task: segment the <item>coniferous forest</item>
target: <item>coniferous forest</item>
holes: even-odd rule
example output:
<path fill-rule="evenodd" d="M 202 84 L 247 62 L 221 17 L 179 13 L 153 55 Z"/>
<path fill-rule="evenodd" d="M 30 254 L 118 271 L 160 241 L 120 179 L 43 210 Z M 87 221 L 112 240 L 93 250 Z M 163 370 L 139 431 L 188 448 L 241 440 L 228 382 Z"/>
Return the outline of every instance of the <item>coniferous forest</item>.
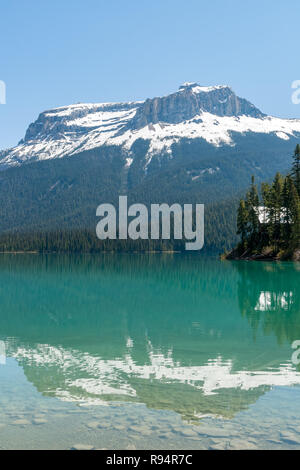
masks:
<path fill-rule="evenodd" d="M 141 253 L 154 251 L 159 252 L 168 251 L 185 252 L 186 239 L 178 240 L 172 238 L 168 240 L 161 239 L 157 240 L 144 240 L 140 239 L 136 240 L 127 239 L 127 240 L 112 239 L 99 240 L 96 235 L 96 225 L 97 221 L 95 217 L 95 223 L 94 227 L 64 228 L 54 228 L 51 230 L 38 228 L 33 225 L 32 230 L 13 230 L 0 233 L 0 252 L 34 252 L 45 253 L 49 252 L 64 253 L 91 253 L 114 252 L 137 252 Z M 230 248 L 237 242 L 237 238 L 234 232 L 235 220 L 235 210 L 238 204 L 238 199 L 231 199 L 217 204 L 205 205 L 205 242 L 204 251 L 211 253 L 219 253 Z M 171 219 L 171 238 L 173 232 Z"/>
<path fill-rule="evenodd" d="M 250 188 L 247 193 L 245 198 L 240 201 L 237 214 L 237 233 L 240 237 L 240 242 L 235 250 L 233 250 L 226 258 L 234 258 L 239 257 L 246 258 L 250 257 L 260 259 L 270 258 L 287 259 L 298 259 L 300 250 L 300 145 L 297 145 L 294 154 L 293 164 L 290 173 L 284 176 L 277 172 L 272 183 L 262 183 L 259 192 L 253 176 Z"/>
<path fill-rule="evenodd" d="M 226 250 L 226 258 L 287 259 L 299 257 L 300 247 L 300 145 L 297 145 L 294 153 L 292 169 L 285 177 L 278 172 L 272 182 L 262 183 L 259 190 L 253 175 L 250 188 L 247 193 L 245 198 L 240 200 L 230 196 L 227 200 L 220 201 L 205 205 L 205 251 L 219 253 Z M 94 228 L 89 222 L 86 228 L 82 227 L 59 228 L 55 227 L 51 230 L 33 225 L 31 229 L 25 229 L 3 230 L 0 236 L 0 252 L 36 252 L 79 253 L 120 252 L 185 251 L 185 240 L 99 240 L 95 234 L 96 219 Z M 237 242 L 239 236 L 241 241 L 234 250 L 227 254 Z M 237 221 L 237 237 L 234 228 Z"/>

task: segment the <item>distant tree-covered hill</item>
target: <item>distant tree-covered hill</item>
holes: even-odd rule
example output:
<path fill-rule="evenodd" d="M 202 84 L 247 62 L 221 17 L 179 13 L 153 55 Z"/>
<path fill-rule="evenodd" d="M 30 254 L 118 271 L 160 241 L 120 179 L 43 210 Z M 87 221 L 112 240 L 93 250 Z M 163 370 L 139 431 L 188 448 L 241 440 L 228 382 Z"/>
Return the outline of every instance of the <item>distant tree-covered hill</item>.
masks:
<path fill-rule="evenodd" d="M 84 152 L 75 156 L 30 163 L 7 169 L 0 173 L 0 233 L 47 233 L 58 231 L 68 232 L 80 229 L 86 229 L 94 233 L 97 221 L 96 209 L 99 204 L 107 202 L 117 205 L 120 193 L 128 195 L 128 203 L 139 202 L 148 205 L 152 203 L 205 203 L 205 245 L 207 249 L 221 250 L 232 247 L 236 242 L 236 210 L 240 196 L 247 186 L 250 174 L 255 174 L 258 181 L 270 178 L 275 168 L 284 171 L 290 165 L 289 149 L 286 143 L 275 141 L 269 136 L 260 137 L 259 145 L 255 152 L 253 139 L 258 143 L 253 137 L 241 139 L 239 146 L 215 148 L 202 141 L 183 141 L 174 146 L 172 160 L 162 156 L 146 172 L 143 165 L 144 157 L 148 145 L 147 141 L 137 141 L 133 148 L 133 163 L 128 169 L 124 164 L 124 155 L 121 147 L 105 147 Z"/>

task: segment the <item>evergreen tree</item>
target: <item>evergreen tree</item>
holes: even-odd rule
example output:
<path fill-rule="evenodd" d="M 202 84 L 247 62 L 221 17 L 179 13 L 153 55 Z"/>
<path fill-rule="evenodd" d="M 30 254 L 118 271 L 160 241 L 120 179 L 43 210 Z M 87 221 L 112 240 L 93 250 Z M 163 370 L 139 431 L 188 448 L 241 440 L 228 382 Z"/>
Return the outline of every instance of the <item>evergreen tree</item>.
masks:
<path fill-rule="evenodd" d="M 291 189 L 291 241 L 291 248 L 299 248 L 300 246 L 300 198 L 297 191 L 295 186 L 293 185 Z"/>
<path fill-rule="evenodd" d="M 294 160 L 292 168 L 291 175 L 293 179 L 295 186 L 299 196 L 300 198 L 300 146 L 298 143 L 297 145 L 294 154 Z"/>
<path fill-rule="evenodd" d="M 237 219 L 237 234 L 242 236 L 241 237 L 243 247 L 245 247 L 245 242 L 247 237 L 248 229 L 248 213 L 246 207 L 245 201 L 241 200 L 239 204 Z"/>
<path fill-rule="evenodd" d="M 262 183 L 261 187 L 262 201 L 261 227 L 262 239 L 262 243 L 267 247 L 270 243 L 270 215 L 272 211 L 272 189 L 269 183 Z"/>
<path fill-rule="evenodd" d="M 250 189 L 246 196 L 245 204 L 248 215 L 248 220 L 250 228 L 250 244 L 254 244 L 259 227 L 259 197 L 257 187 L 255 184 L 255 180 L 254 176 L 252 176 Z"/>
<path fill-rule="evenodd" d="M 267 183 L 262 183 L 261 188 L 261 203 L 255 183 L 254 178 L 252 176 L 251 187 L 247 193 L 245 201 L 241 200 L 238 210 L 237 217 L 237 232 L 241 237 L 241 242 L 240 249 L 247 247 L 253 252 L 263 252 L 266 247 L 270 253 L 270 247 L 273 253 L 278 254 L 281 250 L 286 255 L 290 256 L 297 248 L 300 248 L 300 197 L 298 188 L 300 172 L 300 145 L 298 145 L 295 152 L 295 159 L 291 174 L 284 178 L 280 173 L 277 173 L 271 185 Z M 260 209 L 261 205 L 263 208 L 262 212 Z"/>
<path fill-rule="evenodd" d="M 282 193 L 282 203 L 283 209 L 282 207 L 283 214 L 282 214 L 281 235 L 285 245 L 287 245 L 289 240 L 291 236 L 292 212 L 293 200 L 293 191 L 295 191 L 295 187 L 292 179 L 289 175 L 285 178 Z"/>
<path fill-rule="evenodd" d="M 277 173 L 273 182 L 271 190 L 271 205 L 269 215 L 269 227 L 271 238 L 273 241 L 276 250 L 278 249 L 280 241 L 281 230 L 281 226 L 283 213 L 283 204 L 282 200 L 283 186 L 283 179 L 279 172 Z"/>

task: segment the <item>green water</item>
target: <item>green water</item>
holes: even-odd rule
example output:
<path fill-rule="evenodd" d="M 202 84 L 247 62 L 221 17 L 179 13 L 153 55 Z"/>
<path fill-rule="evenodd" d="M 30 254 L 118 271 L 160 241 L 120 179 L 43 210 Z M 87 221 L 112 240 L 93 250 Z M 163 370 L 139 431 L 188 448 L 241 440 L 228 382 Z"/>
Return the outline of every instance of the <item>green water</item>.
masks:
<path fill-rule="evenodd" d="M 177 255 L 108 255 L 98 256 L 20 255 L 0 255 L 0 449 L 68 449 L 77 444 L 89 445 L 99 449 L 178 449 L 300 448 L 300 368 L 292 360 L 292 343 L 300 338 L 300 264 L 286 263 L 222 262 L 212 258 Z"/>

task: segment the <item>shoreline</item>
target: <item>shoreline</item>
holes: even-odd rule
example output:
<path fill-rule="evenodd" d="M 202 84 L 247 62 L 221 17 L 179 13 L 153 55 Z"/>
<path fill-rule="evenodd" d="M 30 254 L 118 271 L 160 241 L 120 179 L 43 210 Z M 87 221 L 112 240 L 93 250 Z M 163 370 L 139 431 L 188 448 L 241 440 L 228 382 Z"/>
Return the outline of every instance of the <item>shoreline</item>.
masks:
<path fill-rule="evenodd" d="M 244 261 L 248 261 L 283 262 L 285 261 L 290 262 L 300 262 L 300 247 L 291 252 L 286 251 L 281 253 L 266 252 L 264 253 L 252 253 L 247 251 L 242 254 L 239 254 L 237 249 L 233 249 L 230 253 L 224 253 L 221 257 L 222 260 L 227 260 L 237 261 L 239 260 Z"/>
<path fill-rule="evenodd" d="M 92 255 L 105 254 L 175 254 L 186 253 L 181 251 L 175 250 L 155 251 L 111 251 L 113 250 L 95 252 L 83 251 L 79 252 L 67 251 L 41 251 L 33 250 L 27 251 L 0 251 L 0 255 L 7 254 L 65 254 L 81 254 L 79 255 L 86 254 Z"/>

